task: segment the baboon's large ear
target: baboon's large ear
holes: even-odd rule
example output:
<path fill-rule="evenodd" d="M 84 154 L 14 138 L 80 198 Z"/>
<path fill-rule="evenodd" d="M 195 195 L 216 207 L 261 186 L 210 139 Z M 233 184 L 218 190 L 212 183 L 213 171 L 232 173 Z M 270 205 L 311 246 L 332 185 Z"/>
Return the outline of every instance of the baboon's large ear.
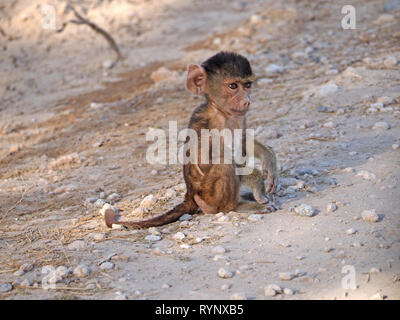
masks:
<path fill-rule="evenodd" d="M 200 94 L 198 93 L 204 92 L 206 86 L 207 76 L 206 71 L 201 66 L 195 65 L 189 65 L 188 68 L 188 74 L 186 84 L 187 89 L 193 93 L 196 94 Z"/>

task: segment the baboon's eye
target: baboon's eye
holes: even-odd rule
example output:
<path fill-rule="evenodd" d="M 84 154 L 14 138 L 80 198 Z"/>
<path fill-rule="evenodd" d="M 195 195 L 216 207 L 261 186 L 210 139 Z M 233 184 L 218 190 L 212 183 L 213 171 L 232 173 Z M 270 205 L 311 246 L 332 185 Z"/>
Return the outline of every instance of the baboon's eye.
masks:
<path fill-rule="evenodd" d="M 230 89 L 237 89 L 238 87 L 237 83 L 232 83 L 228 85 Z"/>
<path fill-rule="evenodd" d="M 252 82 L 246 82 L 244 85 L 245 88 L 251 88 L 252 84 Z"/>

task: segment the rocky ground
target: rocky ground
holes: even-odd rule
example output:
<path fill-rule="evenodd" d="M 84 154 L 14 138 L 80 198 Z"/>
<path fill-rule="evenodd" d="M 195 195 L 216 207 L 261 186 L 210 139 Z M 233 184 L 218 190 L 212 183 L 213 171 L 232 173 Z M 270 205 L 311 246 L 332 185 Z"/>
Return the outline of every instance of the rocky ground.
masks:
<path fill-rule="evenodd" d="M 357 13 L 357 30 L 344 30 L 341 26 L 342 1 L 287 1 L 277 4 L 273 1 L 153 1 L 80 1 L 76 8 L 92 21 L 105 28 L 116 40 L 125 59 L 115 63 L 115 55 L 103 38 L 84 25 L 70 25 L 61 33 L 42 28 L 41 8 L 46 4 L 56 4 L 57 28 L 73 14 L 63 1 L 13 0 L 0 5 L 0 299 L 400 299 L 400 183 L 400 1 L 351 1 Z M 183 220 L 164 227 L 137 231 L 120 228 L 106 229 L 100 212 L 110 206 L 125 218 L 134 219 L 158 214 L 182 201 L 185 189 L 180 165 L 152 165 L 146 162 L 146 132 L 151 128 L 168 129 L 168 121 L 176 120 L 180 129 L 186 126 L 190 113 L 201 101 L 184 90 L 185 71 L 188 63 L 199 63 L 219 50 L 234 50 L 248 57 L 258 78 L 247 125 L 256 130 L 256 137 L 276 150 L 280 167 L 281 185 L 275 199 L 282 209 L 267 215 L 230 212 L 214 215 L 184 215 Z"/>

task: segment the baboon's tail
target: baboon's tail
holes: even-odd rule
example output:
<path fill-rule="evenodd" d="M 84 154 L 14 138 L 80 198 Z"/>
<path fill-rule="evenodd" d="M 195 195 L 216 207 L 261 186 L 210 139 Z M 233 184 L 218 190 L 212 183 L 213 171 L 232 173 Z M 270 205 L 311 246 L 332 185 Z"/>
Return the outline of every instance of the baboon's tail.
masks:
<path fill-rule="evenodd" d="M 114 210 L 110 209 L 107 209 L 104 216 L 106 225 L 110 228 L 112 227 L 112 224 L 118 224 L 123 225 L 129 228 L 138 229 L 160 226 L 171 223 L 177 221 L 180 217 L 186 213 L 195 213 L 198 208 L 197 204 L 193 200 L 185 199 L 184 201 L 172 209 L 165 213 L 159 216 L 145 220 L 137 221 L 117 221 Z"/>

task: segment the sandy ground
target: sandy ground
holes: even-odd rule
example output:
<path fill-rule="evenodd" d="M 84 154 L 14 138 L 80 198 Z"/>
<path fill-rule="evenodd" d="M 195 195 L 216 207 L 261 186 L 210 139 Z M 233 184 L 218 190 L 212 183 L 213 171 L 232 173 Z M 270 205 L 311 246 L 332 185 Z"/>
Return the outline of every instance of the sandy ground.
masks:
<path fill-rule="evenodd" d="M 345 30 L 340 26 L 342 1 L 286 1 L 280 5 L 273 1 L 127 1 L 83 1 L 77 8 L 87 17 L 110 32 L 120 46 L 124 59 L 111 68 L 115 55 L 102 37 L 83 25 L 70 25 L 61 33 L 43 29 L 41 8 L 48 3 L 56 5 L 57 27 L 72 16 L 63 1 L 11 0 L 0 5 L 0 285 L 0 299 L 231 299 L 400 299 L 400 199 L 399 194 L 400 156 L 400 1 L 351 1 L 357 12 L 357 30 Z M 119 209 L 124 218 L 140 218 L 136 211 L 143 197 L 154 194 L 159 200 L 145 217 L 163 212 L 181 201 L 185 192 L 180 165 L 152 165 L 146 162 L 146 133 L 150 127 L 168 129 L 168 121 L 176 120 L 180 129 L 186 126 L 190 113 L 201 101 L 184 90 L 185 69 L 189 63 L 199 63 L 216 52 L 227 49 L 238 52 L 248 57 L 258 78 L 247 126 L 256 129 L 256 138 L 277 150 L 282 185 L 275 198 L 282 208 L 276 212 L 262 216 L 232 212 L 216 215 L 194 215 L 190 221 L 180 221 L 151 232 L 162 239 L 149 239 L 149 230 L 106 229 L 97 203 L 89 203 L 101 197 Z M 297 216 L 292 209 L 300 204 L 310 205 L 316 211 L 312 217 Z M 264 288 L 272 284 L 291 289 L 273 296 L 265 295 Z M 57 267 L 55 288 L 46 290 L 42 288 Z M 361 212 L 374 209 L 379 221 L 366 221 Z M 349 275 L 346 270 L 354 270 L 354 288 L 342 286 Z M 217 274 L 221 267 L 231 276 L 223 279 Z M 280 66 L 279 72 L 272 72 L 271 63 Z M 338 208 L 331 213 L 326 207 L 331 204 Z M 176 241 L 178 231 L 186 236 Z"/>

